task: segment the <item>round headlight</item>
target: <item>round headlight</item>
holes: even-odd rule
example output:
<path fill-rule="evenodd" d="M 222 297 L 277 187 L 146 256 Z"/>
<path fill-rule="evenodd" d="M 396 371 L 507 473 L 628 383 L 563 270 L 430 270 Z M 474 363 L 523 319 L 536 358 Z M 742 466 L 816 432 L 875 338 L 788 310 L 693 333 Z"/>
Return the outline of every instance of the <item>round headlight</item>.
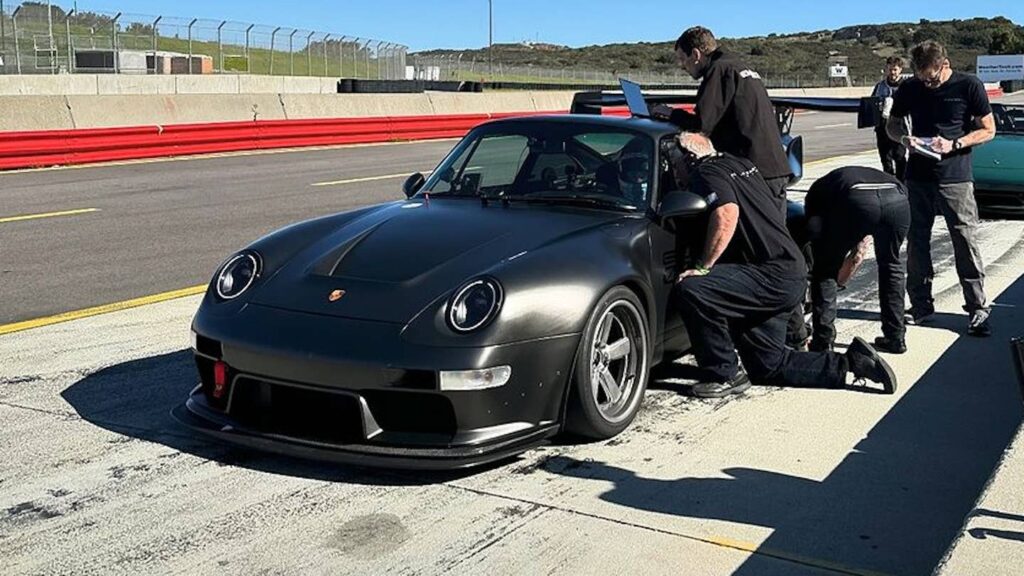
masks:
<path fill-rule="evenodd" d="M 500 308 L 502 301 L 502 293 L 500 285 L 495 280 L 488 278 L 480 278 L 467 283 L 456 292 L 449 304 L 447 317 L 450 327 L 457 332 L 466 333 L 482 327 L 492 320 Z"/>
<path fill-rule="evenodd" d="M 217 276 L 215 284 L 217 294 L 221 299 L 229 300 L 237 297 L 249 288 L 259 273 L 259 259 L 255 253 L 245 252 L 232 257 L 221 268 Z"/>

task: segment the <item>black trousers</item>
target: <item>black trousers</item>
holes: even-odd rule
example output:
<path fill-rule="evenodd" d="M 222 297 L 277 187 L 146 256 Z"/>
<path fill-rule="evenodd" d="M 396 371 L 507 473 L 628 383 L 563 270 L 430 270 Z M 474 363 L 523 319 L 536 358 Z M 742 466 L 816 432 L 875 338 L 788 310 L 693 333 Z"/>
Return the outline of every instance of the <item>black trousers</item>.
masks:
<path fill-rule="evenodd" d="M 905 332 L 903 314 L 906 283 L 906 268 L 899 252 L 907 236 L 910 223 L 910 210 L 906 190 L 900 186 L 883 188 L 837 191 L 825 201 L 816 204 L 824 207 L 822 214 L 808 214 L 808 225 L 813 255 L 811 290 L 813 313 L 813 342 L 819 345 L 834 343 L 836 332 L 834 327 L 837 311 L 837 276 L 845 258 L 864 237 L 872 235 L 878 267 L 878 281 L 883 335 L 890 338 L 903 339 Z"/>
<path fill-rule="evenodd" d="M 787 334 L 786 341 L 787 345 L 794 348 L 802 346 L 809 335 L 806 327 L 803 300 L 793 310 L 787 322 Z M 765 180 L 774 195 L 776 202 L 785 218 L 788 212 L 786 187 L 789 181 L 788 176 L 770 178 Z"/>
<path fill-rule="evenodd" d="M 725 382 L 735 378 L 739 369 L 737 351 L 752 382 L 761 385 L 808 387 L 842 387 L 849 367 L 844 356 L 833 352 L 796 352 L 785 347 L 787 321 L 805 291 L 806 281 L 802 266 L 720 264 L 713 267 L 708 275 L 684 279 L 677 285 L 676 292 L 681 312 L 698 365 L 709 373 L 709 380 Z"/>
<path fill-rule="evenodd" d="M 884 130 L 876 130 L 876 141 L 883 171 L 901 180 L 905 178 L 906 167 L 907 163 L 905 147 L 889 138 L 887 134 Z"/>

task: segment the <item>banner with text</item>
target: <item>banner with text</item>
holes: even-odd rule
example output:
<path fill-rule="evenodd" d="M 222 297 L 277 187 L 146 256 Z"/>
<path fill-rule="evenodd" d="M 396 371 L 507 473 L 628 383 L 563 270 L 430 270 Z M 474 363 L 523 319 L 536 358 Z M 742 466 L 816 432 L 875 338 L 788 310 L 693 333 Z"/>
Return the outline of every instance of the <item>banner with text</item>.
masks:
<path fill-rule="evenodd" d="M 977 58 L 977 76 L 984 82 L 996 82 L 1006 80 L 1024 80 L 1024 55 L 979 55 Z"/>

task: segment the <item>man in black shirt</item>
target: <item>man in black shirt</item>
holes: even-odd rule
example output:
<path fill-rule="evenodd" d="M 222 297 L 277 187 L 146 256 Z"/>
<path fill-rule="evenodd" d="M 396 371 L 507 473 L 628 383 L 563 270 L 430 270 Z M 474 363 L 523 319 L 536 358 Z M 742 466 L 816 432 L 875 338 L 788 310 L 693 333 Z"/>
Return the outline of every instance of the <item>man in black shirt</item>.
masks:
<path fill-rule="evenodd" d="M 653 116 L 666 119 L 688 131 L 700 132 L 709 137 L 718 150 L 750 160 L 757 168 L 772 190 L 779 210 L 786 213 L 785 189 L 792 172 L 782 146 L 774 108 L 759 74 L 736 57 L 719 49 L 714 35 L 706 28 L 698 26 L 685 30 L 675 43 L 675 52 L 681 66 L 695 79 L 701 80 L 697 95 L 695 114 L 661 105 L 652 108 Z"/>
<path fill-rule="evenodd" d="M 872 168 L 852 166 L 833 170 L 812 184 L 805 199 L 807 226 L 813 257 L 811 292 L 813 308 L 813 334 L 810 350 L 830 350 L 834 342 L 838 278 L 848 256 L 867 235 L 873 237 L 877 262 L 883 336 L 875 340 L 875 347 L 883 351 L 900 354 L 906 351 L 904 317 L 905 270 L 900 254 L 910 223 L 910 210 L 905 188 L 895 177 Z"/>
<path fill-rule="evenodd" d="M 897 380 L 889 367 L 866 342 L 857 337 L 844 355 L 831 352 L 796 352 L 785 347 L 786 325 L 793 309 L 802 299 L 806 286 L 806 269 L 802 255 L 787 230 L 784 216 L 777 210 L 772 191 L 751 162 L 729 154 L 719 154 L 704 135 L 684 132 L 678 139 L 684 155 L 675 167 L 680 183 L 705 198 L 711 211 L 702 262 L 680 274 L 677 286 L 679 305 L 699 367 L 708 372 L 708 380 L 694 386 L 693 393 L 701 397 L 719 397 L 744 391 L 753 382 L 762 385 L 844 387 L 847 372 L 881 383 L 886 393 L 894 393 Z M 751 380 L 738 372 L 737 350 Z"/>
<path fill-rule="evenodd" d="M 915 323 L 925 323 L 934 313 L 932 286 L 934 274 L 930 251 L 931 233 L 937 206 L 946 220 L 953 246 L 957 270 L 969 315 L 968 334 L 976 336 L 990 335 L 988 319 L 990 313 L 983 287 L 984 279 L 983 263 L 977 241 L 978 212 L 973 187 L 971 147 L 991 140 L 995 134 L 995 122 L 983 83 L 975 77 L 952 71 L 945 48 L 937 42 L 926 41 L 911 50 L 916 77 L 905 81 L 896 95 L 887 128 L 891 138 L 906 145 L 911 151 L 906 174 L 911 211 L 908 251 L 908 291 L 911 303 L 909 319 Z M 908 136 L 904 119 L 907 115 L 911 118 L 912 134 Z M 919 151 L 925 149 L 942 156 L 937 159 Z"/>

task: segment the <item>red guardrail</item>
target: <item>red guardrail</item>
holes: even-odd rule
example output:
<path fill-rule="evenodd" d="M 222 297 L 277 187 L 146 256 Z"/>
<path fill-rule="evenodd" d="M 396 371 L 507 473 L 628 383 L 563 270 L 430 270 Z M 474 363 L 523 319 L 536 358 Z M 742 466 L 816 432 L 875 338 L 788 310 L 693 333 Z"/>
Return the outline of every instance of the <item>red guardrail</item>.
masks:
<path fill-rule="evenodd" d="M 0 132 L 0 169 L 9 169 L 233 151 L 460 137 L 474 127 L 489 120 L 508 117 L 558 113 L 525 112 L 457 115 L 291 120 L 276 120 L 91 129 L 15 132 Z"/>

